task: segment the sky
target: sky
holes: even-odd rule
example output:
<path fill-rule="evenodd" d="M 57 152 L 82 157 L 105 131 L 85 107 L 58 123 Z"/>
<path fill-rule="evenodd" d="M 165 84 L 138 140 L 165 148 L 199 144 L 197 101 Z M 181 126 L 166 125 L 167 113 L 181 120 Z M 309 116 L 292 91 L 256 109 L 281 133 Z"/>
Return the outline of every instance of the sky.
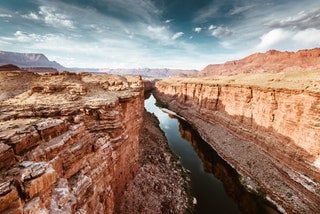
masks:
<path fill-rule="evenodd" d="M 231 60 L 239 59 L 256 52 L 264 52 L 270 49 L 275 49 L 283 51 L 292 51 L 320 47 L 320 0 L 150 0 L 9 0 L 0 0 L 0 50 L 7 51 L 29 53 L 44 53 L 50 60 L 54 60 L 67 67 L 98 68 L 167 68 L 196 69 L 200 70 L 209 64 L 225 62 Z"/>

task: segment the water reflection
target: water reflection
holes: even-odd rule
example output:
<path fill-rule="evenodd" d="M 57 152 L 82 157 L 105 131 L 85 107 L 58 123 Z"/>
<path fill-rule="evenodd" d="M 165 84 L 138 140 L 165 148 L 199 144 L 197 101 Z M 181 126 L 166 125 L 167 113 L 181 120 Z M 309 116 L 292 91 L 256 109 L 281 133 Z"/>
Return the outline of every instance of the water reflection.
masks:
<path fill-rule="evenodd" d="M 222 159 L 216 153 L 199 135 L 188 123 L 172 114 L 165 113 L 155 105 L 155 98 L 151 95 L 145 102 L 145 108 L 150 112 L 155 114 L 158 118 L 160 122 L 160 127 L 164 132 L 167 138 L 170 147 L 181 159 L 182 165 L 190 171 L 191 183 L 192 189 L 198 203 L 195 208 L 198 213 L 263 213 L 274 213 L 274 211 L 264 204 L 261 199 L 247 192 L 245 188 L 240 184 L 237 172 L 232 168 Z"/>
<path fill-rule="evenodd" d="M 238 173 L 219 156 L 200 136 L 186 121 L 179 119 L 179 131 L 182 137 L 191 143 L 194 149 L 202 161 L 203 165 L 205 171 L 212 174 L 221 181 L 227 194 L 237 203 L 242 213 L 278 213 L 266 204 L 267 202 L 250 193 L 241 185 L 239 181 L 239 177 Z"/>

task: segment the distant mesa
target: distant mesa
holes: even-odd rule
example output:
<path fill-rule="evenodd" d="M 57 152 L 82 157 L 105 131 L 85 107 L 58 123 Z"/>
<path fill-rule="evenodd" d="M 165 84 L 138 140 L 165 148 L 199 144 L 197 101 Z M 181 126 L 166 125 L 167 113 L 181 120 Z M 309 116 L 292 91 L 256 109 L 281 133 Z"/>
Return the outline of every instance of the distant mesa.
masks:
<path fill-rule="evenodd" d="M 66 68 L 58 63 L 54 61 L 50 61 L 44 54 L 38 53 L 20 53 L 14 52 L 0 51 L 0 65 L 12 64 L 24 69 L 25 70 L 27 70 L 27 68 L 39 68 L 38 71 L 41 68 L 53 68 L 59 71 L 66 70 Z"/>
<path fill-rule="evenodd" d="M 295 52 L 283 52 L 275 50 L 270 50 L 265 53 L 256 53 L 239 60 L 229 61 L 223 64 L 211 64 L 207 66 L 202 70 L 198 74 L 198 76 L 208 76 L 229 75 L 233 75 L 247 73 L 264 73 L 262 72 L 276 73 L 290 71 L 301 71 L 320 70 L 320 48 L 313 48 L 315 49 L 302 50 Z"/>
<path fill-rule="evenodd" d="M 0 67 L 0 71 L 16 71 L 21 69 L 17 66 L 12 64 L 4 64 L 6 65 L 1 65 Z"/>

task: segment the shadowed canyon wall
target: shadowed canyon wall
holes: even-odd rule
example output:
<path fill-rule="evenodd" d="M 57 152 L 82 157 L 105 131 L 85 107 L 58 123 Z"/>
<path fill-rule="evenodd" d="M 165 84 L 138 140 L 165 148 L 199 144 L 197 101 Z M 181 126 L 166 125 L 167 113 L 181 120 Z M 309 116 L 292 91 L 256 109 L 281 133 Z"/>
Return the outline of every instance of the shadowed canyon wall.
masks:
<path fill-rule="evenodd" d="M 320 93 L 308 91 L 291 90 L 278 88 L 267 88 L 256 86 L 250 86 L 226 84 L 216 84 L 193 82 L 189 79 L 184 81 L 176 80 L 164 80 L 156 83 L 156 96 L 168 104 L 169 108 L 177 112 L 195 125 L 202 136 L 226 161 L 242 175 L 242 181 L 250 190 L 258 192 L 277 205 L 280 211 L 291 213 L 319 213 L 320 195 L 320 141 Z"/>
<path fill-rule="evenodd" d="M 143 83 L 139 77 L 122 77 L 118 76 L 62 73 L 40 74 L 17 72 L 1 72 L 0 101 L 0 213 L 93 213 L 114 213 L 115 202 L 120 196 L 127 181 L 132 179 L 139 167 L 139 134 L 143 116 Z"/>

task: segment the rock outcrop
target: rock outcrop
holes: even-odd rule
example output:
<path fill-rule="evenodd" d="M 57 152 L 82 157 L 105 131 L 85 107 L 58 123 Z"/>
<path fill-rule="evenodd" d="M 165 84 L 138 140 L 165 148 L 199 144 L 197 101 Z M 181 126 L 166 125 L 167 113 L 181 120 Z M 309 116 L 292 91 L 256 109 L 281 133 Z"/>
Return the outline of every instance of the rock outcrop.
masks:
<path fill-rule="evenodd" d="M 124 77 L 108 75 L 101 75 L 61 73 L 39 74 L 27 72 L 0 72 L 1 83 L 0 88 L 0 195 L 0 213 L 113 213 L 115 208 L 115 201 L 119 199 L 126 183 L 133 178 L 139 167 L 140 154 L 139 149 L 139 132 L 142 125 L 143 115 L 143 83 L 140 77 Z"/>
<path fill-rule="evenodd" d="M 318 213 L 320 201 L 320 146 L 319 142 L 320 136 L 320 77 L 319 72 L 304 73 L 299 79 L 293 78 L 294 74 L 288 74 L 287 78 L 268 74 L 259 77 L 257 82 L 252 76 L 242 77 L 237 83 L 237 76 L 233 79 L 221 77 L 214 79 L 210 78 L 202 79 L 193 78 L 164 80 L 156 83 L 156 96 L 168 104 L 169 108 L 181 115 L 195 125 L 202 136 L 226 161 L 242 175 L 241 181 L 253 191 L 258 192 L 277 205 L 280 211 L 291 213 Z M 306 81 L 308 75 L 312 76 L 312 81 Z M 265 84 L 258 84 L 262 80 Z M 297 89 L 292 89 L 292 84 Z M 242 80 L 243 84 L 239 84 Z"/>
<path fill-rule="evenodd" d="M 316 48 L 314 49 L 306 50 L 302 50 L 295 52 L 282 52 L 274 50 L 271 50 L 265 53 L 256 53 L 242 59 L 238 60 L 230 61 L 223 64 L 213 64 L 206 66 L 203 70 L 198 73 L 198 76 L 209 76 L 228 75 L 232 75 L 246 73 L 253 73 L 272 72 L 274 73 L 290 71 L 303 71 L 320 70 L 320 48 Z"/>

